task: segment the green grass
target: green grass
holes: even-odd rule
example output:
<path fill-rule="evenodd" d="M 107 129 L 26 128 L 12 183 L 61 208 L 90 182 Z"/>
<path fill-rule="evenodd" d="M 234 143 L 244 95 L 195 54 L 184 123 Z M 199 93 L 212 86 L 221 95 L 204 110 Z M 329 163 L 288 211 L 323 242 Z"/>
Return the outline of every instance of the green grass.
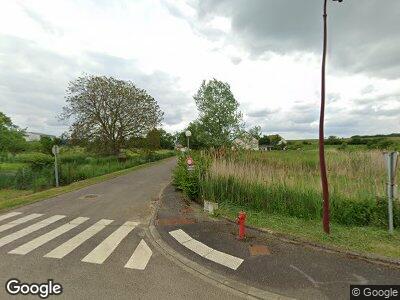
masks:
<path fill-rule="evenodd" d="M 233 203 L 268 213 L 280 214 L 285 216 L 317 220 L 321 218 L 322 208 L 320 174 L 318 162 L 318 155 L 316 151 L 286 151 L 258 152 L 245 151 L 241 152 L 227 152 L 222 158 L 205 153 L 201 154 L 195 153 L 195 160 L 201 161 L 206 160 L 211 164 L 204 176 L 197 177 L 199 188 L 199 198 L 219 202 Z M 367 151 L 345 152 L 333 150 L 326 152 L 331 204 L 331 220 L 341 225 L 370 226 L 385 227 L 387 222 L 386 175 L 383 154 L 379 151 Z M 395 226 L 400 226 L 400 204 L 397 200 L 394 205 L 394 218 Z M 179 164 L 180 169 L 186 167 Z"/>
<path fill-rule="evenodd" d="M 15 171 L 23 168 L 27 166 L 27 164 L 23 163 L 19 163 L 3 162 L 4 163 L 0 163 L 0 171 Z"/>
<path fill-rule="evenodd" d="M 148 162 L 154 161 L 175 155 L 173 151 L 163 151 L 147 152 L 144 151 L 132 154 L 128 157 L 122 159 L 116 156 L 90 156 L 84 153 L 65 153 L 60 156 L 59 165 L 59 179 L 60 185 L 64 186 L 78 181 L 133 167 Z M 15 171 L 0 171 L 0 188 L 5 189 L 14 189 L 40 191 L 53 187 L 55 183 L 53 162 L 53 158 L 49 155 L 45 155 L 41 153 L 25 153 L 24 155 L 20 154 L 26 164 L 26 168 L 15 168 Z M 15 164 L 7 163 L 8 168 Z"/>
<path fill-rule="evenodd" d="M 0 189 L 0 203 L 5 200 L 8 200 L 28 195 L 33 193 L 33 191 L 29 190 L 24 190 L 6 189 Z"/>
<path fill-rule="evenodd" d="M 147 163 L 111 173 L 91 178 L 73 183 L 69 185 L 57 188 L 53 188 L 40 192 L 32 193 L 32 191 L 16 190 L 8 190 L 2 189 L 0 193 L 0 211 L 2 211 L 40 201 L 89 186 L 95 184 L 126 174 L 138 169 L 149 166 L 157 164 L 163 161 L 164 159 L 153 162 Z"/>
<path fill-rule="evenodd" d="M 369 226 L 361 227 L 332 224 L 330 236 L 323 233 L 321 221 L 311 220 L 307 220 L 262 212 L 250 209 L 245 209 L 247 216 L 247 224 L 255 227 L 268 229 L 280 234 L 288 235 L 294 237 L 303 241 L 307 241 L 344 250 L 354 251 L 365 254 L 372 254 L 386 257 L 394 259 L 400 259 L 400 230 L 396 229 L 393 235 L 389 235 L 387 230 Z M 237 217 L 237 213 L 244 208 L 241 206 L 224 203 L 220 203 L 220 208 L 218 212 L 223 216 L 233 220 Z"/>

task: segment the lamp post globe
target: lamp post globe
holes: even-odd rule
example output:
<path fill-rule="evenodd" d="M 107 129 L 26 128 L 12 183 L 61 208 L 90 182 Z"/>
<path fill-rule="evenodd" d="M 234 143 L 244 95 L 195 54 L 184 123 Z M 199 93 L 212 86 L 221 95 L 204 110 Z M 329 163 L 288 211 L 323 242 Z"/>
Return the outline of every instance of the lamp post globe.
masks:
<path fill-rule="evenodd" d="M 191 135 L 191 131 L 190 130 L 186 130 L 185 133 L 185 134 L 187 138 L 187 149 L 190 150 L 189 143 L 189 139 Z"/>

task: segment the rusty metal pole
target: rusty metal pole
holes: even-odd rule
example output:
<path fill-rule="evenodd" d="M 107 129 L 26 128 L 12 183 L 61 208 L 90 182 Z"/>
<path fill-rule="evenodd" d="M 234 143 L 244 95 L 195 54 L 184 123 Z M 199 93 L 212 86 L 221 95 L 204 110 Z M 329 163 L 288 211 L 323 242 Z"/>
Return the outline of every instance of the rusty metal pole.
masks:
<path fill-rule="evenodd" d="M 326 167 L 324 147 L 324 125 L 325 103 L 325 71 L 326 59 L 327 37 L 327 0 L 324 0 L 324 9 L 323 18 L 324 26 L 323 49 L 322 65 L 321 88 L 321 103 L 320 112 L 319 135 L 319 158 L 321 178 L 322 189 L 323 197 L 323 226 L 324 232 L 328 234 L 330 233 L 329 214 L 329 195 L 327 174 Z"/>

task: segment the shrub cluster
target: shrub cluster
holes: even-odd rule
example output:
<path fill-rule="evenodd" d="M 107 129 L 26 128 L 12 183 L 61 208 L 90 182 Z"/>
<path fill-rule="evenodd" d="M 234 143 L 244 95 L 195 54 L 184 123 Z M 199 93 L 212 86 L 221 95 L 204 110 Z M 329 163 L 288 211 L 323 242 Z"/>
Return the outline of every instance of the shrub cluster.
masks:
<path fill-rule="evenodd" d="M 174 151 L 158 151 L 160 152 L 145 153 L 129 156 L 129 158 L 122 160 L 115 156 L 108 156 L 104 157 L 94 156 L 89 156 L 84 153 L 64 153 L 60 155 L 59 168 L 59 177 L 61 185 L 67 185 L 74 182 L 132 167 L 148 162 L 155 161 L 175 155 Z M 0 188 L 8 188 L 32 190 L 37 191 L 55 186 L 54 169 L 53 163 L 55 157 L 41 153 L 27 153 L 25 154 L 18 154 L 15 159 L 16 161 L 26 163 L 29 167 L 20 168 L 14 172 L 0 172 Z"/>

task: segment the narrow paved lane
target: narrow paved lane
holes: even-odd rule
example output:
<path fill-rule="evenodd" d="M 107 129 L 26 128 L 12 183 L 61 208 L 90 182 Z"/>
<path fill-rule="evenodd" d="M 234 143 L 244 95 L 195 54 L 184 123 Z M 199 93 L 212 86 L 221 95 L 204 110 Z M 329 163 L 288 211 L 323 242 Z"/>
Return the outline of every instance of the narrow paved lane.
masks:
<path fill-rule="evenodd" d="M 193 275 L 175 264 L 159 252 L 147 239 L 145 234 L 152 211 L 152 202 L 157 198 L 160 191 L 170 180 L 171 171 L 175 164 L 175 159 L 170 159 L 146 168 L 142 168 L 120 177 L 66 194 L 0 214 L 0 299 L 28 298 L 23 296 L 9 296 L 5 290 L 5 284 L 11 278 L 16 278 L 23 282 L 38 283 L 52 279 L 63 286 L 63 294 L 57 298 L 78 299 L 236 299 L 233 295 Z"/>

